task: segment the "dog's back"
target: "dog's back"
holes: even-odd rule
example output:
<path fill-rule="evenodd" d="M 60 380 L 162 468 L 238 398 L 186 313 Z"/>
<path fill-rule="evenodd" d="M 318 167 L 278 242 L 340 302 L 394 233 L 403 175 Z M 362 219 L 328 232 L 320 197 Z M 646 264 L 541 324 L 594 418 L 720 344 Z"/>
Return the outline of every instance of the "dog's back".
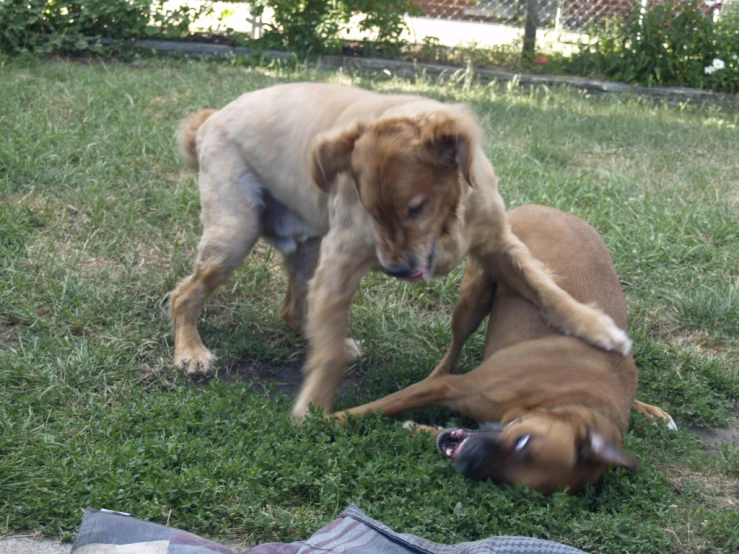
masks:
<path fill-rule="evenodd" d="M 612 259 L 603 240 L 594 228 L 575 216 L 552 208 L 536 205 L 526 205 L 509 212 L 509 220 L 513 231 L 529 248 L 533 256 L 542 262 L 552 274 L 555 281 L 578 301 L 596 305 L 613 318 L 617 325 L 625 329 L 627 324 L 627 306 Z M 623 400 L 624 425 L 628 425 L 628 411 L 636 392 L 637 372 L 632 355 L 622 357 L 619 353 L 605 352 L 574 338 L 565 336 L 545 323 L 539 310 L 529 302 L 513 292 L 503 284 L 499 284 L 492 307 L 484 354 L 485 360 L 506 348 L 507 357 L 519 350 L 531 359 L 539 358 L 539 363 L 551 364 L 553 372 L 560 373 L 562 365 L 567 364 L 575 375 L 578 371 L 577 364 L 583 363 L 582 372 L 589 372 L 588 366 L 594 364 L 616 376 L 625 394 Z M 536 350 L 541 350 L 542 357 L 534 355 Z"/>
<path fill-rule="evenodd" d="M 625 329 L 627 322 L 626 302 L 609 252 L 602 238 L 589 224 L 571 214 L 540 205 L 526 205 L 509 212 L 509 219 L 513 232 L 526 244 L 533 256 L 545 265 L 557 283 L 577 300 L 583 303 L 596 305 L 613 318 L 617 325 Z M 491 317 L 489 334 L 485 355 L 519 342 L 559 334 L 556 330 L 546 324 L 536 307 L 500 283 Z"/>

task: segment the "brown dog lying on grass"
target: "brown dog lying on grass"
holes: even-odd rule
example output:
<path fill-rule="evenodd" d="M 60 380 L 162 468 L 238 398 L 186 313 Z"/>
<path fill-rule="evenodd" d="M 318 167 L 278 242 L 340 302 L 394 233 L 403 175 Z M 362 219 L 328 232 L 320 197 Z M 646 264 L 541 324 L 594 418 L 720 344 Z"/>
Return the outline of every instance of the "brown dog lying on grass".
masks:
<path fill-rule="evenodd" d="M 289 286 L 280 315 L 290 327 L 302 330 L 310 343 L 304 384 L 292 412 L 297 418 L 306 414 L 310 402 L 330 411 L 350 354 L 357 353 L 347 335 L 352 297 L 368 269 L 380 269 L 400 279 L 423 279 L 447 273 L 469 255 L 476 267 L 505 274 L 509 286 L 536 306 L 548 324 L 606 350 L 627 354 L 632 342 L 605 312 L 578 302 L 561 289 L 510 230 L 492 166 L 481 148 L 476 120 L 465 107 L 409 95 L 388 95 L 332 84 L 300 83 L 280 85 L 245 94 L 222 109 L 197 112 L 182 123 L 179 149 L 190 166 L 199 170 L 203 231 L 193 274 L 181 282 L 171 296 L 171 314 L 175 340 L 175 364 L 193 374 L 210 372 L 215 358 L 202 343 L 195 324 L 206 299 L 243 261 L 261 235 L 284 254 Z"/>
<path fill-rule="evenodd" d="M 444 405 L 484 424 L 500 424 L 496 430 L 437 429 L 420 426 L 438 435 L 437 448 L 454 462 L 459 472 L 473 479 L 491 479 L 499 483 L 523 484 L 546 493 L 566 488 L 575 492 L 587 483 L 597 483 L 611 464 L 637 470 L 637 460 L 623 452 L 623 435 L 629 428 L 629 409 L 665 419 L 671 428 L 676 429 L 673 419 L 660 409 L 635 400 L 638 373 L 632 356 L 606 352 L 577 339 L 560 334 L 544 321 L 539 310 L 510 286 L 511 277 L 503 265 L 482 270 L 475 259 L 467 264 L 460 297 L 452 315 L 453 340 L 444 358 L 427 379 L 377 401 L 335 415 L 343 422 L 347 413 L 357 415 L 380 410 L 387 416 L 434 405 Z M 599 306 L 623 328 L 627 325 L 627 307 L 615 269 L 605 243 L 591 226 L 574 216 L 554 209 L 535 205 L 517 208 L 507 215 L 514 234 L 553 272 L 555 281 L 577 301 Z M 489 313 L 490 317 L 482 365 L 465 375 L 452 375 L 464 343 Z"/>

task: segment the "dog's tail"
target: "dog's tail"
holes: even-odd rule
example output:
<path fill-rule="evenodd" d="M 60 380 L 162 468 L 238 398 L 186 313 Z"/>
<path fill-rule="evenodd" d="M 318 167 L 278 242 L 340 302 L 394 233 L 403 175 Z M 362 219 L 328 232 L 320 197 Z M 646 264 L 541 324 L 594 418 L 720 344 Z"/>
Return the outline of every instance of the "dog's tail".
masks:
<path fill-rule="evenodd" d="M 218 110 L 206 109 L 194 113 L 184 119 L 180 125 L 177 136 L 177 142 L 180 155 L 187 166 L 196 171 L 199 169 L 197 142 L 197 131 L 206 120 Z"/>

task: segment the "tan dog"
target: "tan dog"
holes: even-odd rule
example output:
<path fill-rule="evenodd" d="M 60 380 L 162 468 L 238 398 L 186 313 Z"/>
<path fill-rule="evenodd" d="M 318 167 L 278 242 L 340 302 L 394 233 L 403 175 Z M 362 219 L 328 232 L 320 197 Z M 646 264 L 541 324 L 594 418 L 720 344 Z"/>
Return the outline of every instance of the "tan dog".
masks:
<path fill-rule="evenodd" d="M 171 311 L 175 340 L 175 363 L 190 373 L 208 373 L 214 358 L 201 341 L 195 324 L 206 299 L 242 262 L 261 235 L 283 253 L 289 281 L 280 316 L 293 328 L 300 328 L 308 338 L 310 350 L 304 370 L 305 381 L 292 413 L 302 417 L 311 402 L 329 411 L 352 349 L 347 337 L 352 298 L 365 272 L 374 267 L 405 280 L 447 273 L 469 254 L 480 268 L 495 268 L 511 277 L 511 286 L 537 306 L 549 325 L 603 348 L 627 354 L 632 343 L 607 314 L 575 301 L 557 285 L 510 230 L 492 166 L 482 150 L 476 121 L 465 107 L 407 95 L 385 95 L 340 85 L 300 83 L 275 86 L 246 94 L 220 110 L 199 112 L 184 121 L 179 138 L 182 155 L 194 169 L 199 167 L 203 233 L 193 274 L 180 283 L 171 296 Z"/>
<path fill-rule="evenodd" d="M 359 415 L 380 409 L 387 416 L 434 405 L 444 405 L 483 423 L 500 423 L 497 430 L 470 431 L 461 428 L 441 432 L 436 443 L 443 454 L 454 460 L 458 471 L 469 478 L 493 480 L 500 483 L 523 484 L 547 493 L 567 487 L 574 492 L 587 483 L 597 483 L 609 465 L 621 465 L 635 472 L 638 461 L 622 451 L 623 434 L 629 429 L 629 408 L 665 419 L 671 428 L 676 429 L 671 417 L 660 409 L 635 400 L 638 373 L 632 356 L 605 352 L 574 338 L 561 335 L 544 322 L 539 310 L 513 288 L 507 267 L 497 266 L 483 273 L 474 259 L 467 266 L 460 297 L 452 320 L 453 341 L 445 357 L 427 379 L 380 400 L 336 415 L 343 423 L 347 413 Z M 627 321 L 626 303 L 607 247 L 594 229 L 573 215 L 541 206 L 525 206 L 508 213 L 511 228 L 535 256 L 555 272 L 557 283 L 577 300 L 598 305 L 625 329 Z M 490 317 L 482 365 L 465 375 L 449 375 L 456 365 L 464 342 L 489 313 Z M 441 430 L 425 427 L 436 434 Z"/>

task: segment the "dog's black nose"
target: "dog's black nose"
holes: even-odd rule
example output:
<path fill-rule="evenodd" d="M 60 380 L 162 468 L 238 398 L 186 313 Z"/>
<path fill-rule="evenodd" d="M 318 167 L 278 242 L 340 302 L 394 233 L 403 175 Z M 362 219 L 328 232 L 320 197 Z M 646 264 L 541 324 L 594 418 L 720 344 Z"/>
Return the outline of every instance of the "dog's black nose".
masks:
<path fill-rule="evenodd" d="M 500 463 L 498 456 L 501 451 L 501 445 L 499 441 L 499 433 L 493 432 L 477 432 L 471 434 L 458 454 L 453 458 L 457 471 L 465 477 L 471 479 L 482 480 L 492 477 Z"/>
<path fill-rule="evenodd" d="M 393 277 L 400 278 L 405 277 L 411 274 L 415 269 L 410 262 L 407 261 L 402 263 L 391 266 L 385 266 L 384 271 L 389 275 Z"/>

